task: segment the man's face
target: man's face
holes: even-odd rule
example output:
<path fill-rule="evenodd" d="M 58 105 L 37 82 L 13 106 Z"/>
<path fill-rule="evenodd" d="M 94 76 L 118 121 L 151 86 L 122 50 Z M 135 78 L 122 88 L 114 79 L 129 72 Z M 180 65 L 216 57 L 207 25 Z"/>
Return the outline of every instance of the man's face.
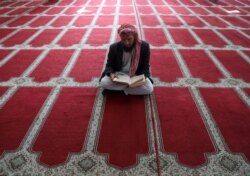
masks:
<path fill-rule="evenodd" d="M 130 34 L 122 34 L 120 35 L 121 41 L 126 48 L 131 48 L 133 46 L 135 38 L 133 34 L 132 33 Z"/>

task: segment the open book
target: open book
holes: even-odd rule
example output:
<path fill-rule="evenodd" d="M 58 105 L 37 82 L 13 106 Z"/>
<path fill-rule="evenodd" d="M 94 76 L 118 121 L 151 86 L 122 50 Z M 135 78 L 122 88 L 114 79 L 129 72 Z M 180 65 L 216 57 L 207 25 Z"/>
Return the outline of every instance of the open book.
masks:
<path fill-rule="evenodd" d="M 135 87 L 140 86 L 144 84 L 145 84 L 145 78 L 144 74 L 140 75 L 136 75 L 131 77 L 128 75 L 124 73 L 120 72 L 116 72 L 115 75 L 116 75 L 114 79 L 112 80 L 115 82 L 121 83 L 129 85 L 129 87 Z"/>

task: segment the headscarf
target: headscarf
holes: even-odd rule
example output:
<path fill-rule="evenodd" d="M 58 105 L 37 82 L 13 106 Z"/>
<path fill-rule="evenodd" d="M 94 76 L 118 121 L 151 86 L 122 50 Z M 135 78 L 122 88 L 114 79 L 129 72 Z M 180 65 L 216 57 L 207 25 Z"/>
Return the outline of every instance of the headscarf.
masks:
<path fill-rule="evenodd" d="M 139 62 L 140 56 L 141 44 L 141 40 L 139 38 L 138 33 L 136 29 L 133 25 L 129 24 L 125 24 L 127 23 L 123 24 L 118 28 L 118 33 L 119 35 L 124 34 L 133 34 L 134 36 L 134 40 L 135 38 L 134 43 L 135 41 L 134 46 L 134 51 L 132 55 L 131 61 L 130 72 L 130 76 L 135 75 L 135 73 L 137 69 Z"/>

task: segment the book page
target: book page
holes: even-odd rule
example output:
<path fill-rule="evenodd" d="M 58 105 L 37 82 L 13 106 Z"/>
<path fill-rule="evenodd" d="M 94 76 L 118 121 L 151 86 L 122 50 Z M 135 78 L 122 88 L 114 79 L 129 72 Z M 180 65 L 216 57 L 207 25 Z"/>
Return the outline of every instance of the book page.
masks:
<path fill-rule="evenodd" d="M 131 77 L 131 84 L 136 82 L 144 80 L 145 76 L 144 78 L 144 75 L 138 75 Z"/>
<path fill-rule="evenodd" d="M 129 85 L 130 83 L 130 77 L 127 75 L 123 73 L 119 72 L 115 73 L 116 75 L 116 76 L 113 80 L 113 81 L 121 83 L 124 83 Z"/>
<path fill-rule="evenodd" d="M 112 80 L 115 82 L 126 84 L 130 86 L 131 87 L 135 87 L 140 86 L 144 84 L 145 84 L 145 78 L 144 74 L 140 75 L 132 76 L 134 77 L 128 77 L 130 76 L 126 74 L 121 72 L 116 72 L 115 75 L 116 73 L 116 77 Z"/>
<path fill-rule="evenodd" d="M 130 87 L 135 87 L 139 86 L 144 85 L 146 80 L 145 81 L 145 77 L 143 73 L 142 75 L 133 76 L 131 79 Z"/>

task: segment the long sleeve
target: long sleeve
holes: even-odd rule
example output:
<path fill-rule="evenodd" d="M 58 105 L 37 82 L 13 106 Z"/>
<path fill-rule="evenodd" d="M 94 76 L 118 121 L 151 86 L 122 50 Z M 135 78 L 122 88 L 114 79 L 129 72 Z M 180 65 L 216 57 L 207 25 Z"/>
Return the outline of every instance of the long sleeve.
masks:
<path fill-rule="evenodd" d="M 137 71 L 136 70 L 136 74 L 143 74 L 147 77 L 151 76 L 150 75 L 150 48 L 148 43 L 144 42 L 143 41 L 140 55 L 140 60 Z"/>

